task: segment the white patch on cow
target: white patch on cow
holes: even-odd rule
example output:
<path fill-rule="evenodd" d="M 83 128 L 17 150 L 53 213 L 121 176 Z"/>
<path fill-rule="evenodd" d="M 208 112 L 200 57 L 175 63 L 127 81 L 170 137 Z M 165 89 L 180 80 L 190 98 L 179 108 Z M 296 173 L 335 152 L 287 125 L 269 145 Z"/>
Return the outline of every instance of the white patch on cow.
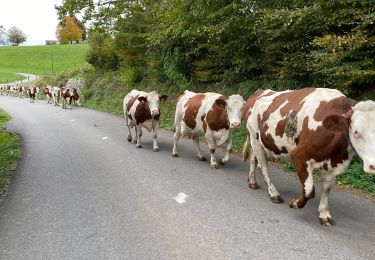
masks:
<path fill-rule="evenodd" d="M 152 118 L 151 120 L 147 120 L 142 123 L 142 126 L 148 130 L 150 132 L 152 129 L 154 125 L 154 121 Z"/>
<path fill-rule="evenodd" d="M 299 117 L 298 122 L 298 129 L 302 129 L 303 121 L 305 117 L 308 116 L 309 118 L 308 123 L 308 127 L 309 129 L 314 131 L 319 127 L 322 125 L 322 121 L 315 121 L 313 117 L 315 112 L 322 102 L 328 102 L 334 99 L 344 96 L 342 93 L 337 90 L 333 89 L 317 88 L 315 91 L 306 96 L 302 102 L 305 102 L 304 105 L 299 113 L 300 114 L 305 116 L 301 117 Z"/>
<path fill-rule="evenodd" d="M 213 135 L 214 138 L 217 146 L 219 146 L 225 143 L 227 140 L 230 133 L 230 130 L 225 129 L 221 129 L 217 131 L 212 131 Z"/>
<path fill-rule="evenodd" d="M 109 138 L 110 137 L 103 137 L 100 139 L 105 140 Z"/>
<path fill-rule="evenodd" d="M 73 122 L 77 119 L 72 119 L 69 121 Z"/>
<path fill-rule="evenodd" d="M 182 192 L 180 192 L 177 194 L 178 195 L 174 197 L 174 200 L 180 204 L 185 203 L 187 198 L 189 197 L 189 196 Z"/>

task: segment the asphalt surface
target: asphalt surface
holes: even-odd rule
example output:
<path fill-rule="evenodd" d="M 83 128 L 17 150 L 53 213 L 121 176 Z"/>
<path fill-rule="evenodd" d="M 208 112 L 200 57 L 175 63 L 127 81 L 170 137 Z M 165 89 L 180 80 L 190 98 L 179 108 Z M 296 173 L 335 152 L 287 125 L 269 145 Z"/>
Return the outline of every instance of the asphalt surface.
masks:
<path fill-rule="evenodd" d="M 161 130 L 159 136 L 160 153 L 152 152 L 152 137 L 145 130 L 142 149 L 136 149 L 135 144 L 126 142 L 126 129 L 123 118 L 83 108 L 64 110 L 42 101 L 30 104 L 28 100 L 1 96 L 0 106 L 14 118 L 8 123 L 8 129 L 21 134 L 23 142 L 23 155 L 6 198 L 0 205 L 0 259 L 375 259 L 375 204 L 343 192 L 332 192 L 330 199 L 331 214 L 338 224 L 334 227 L 324 227 L 319 224 L 317 212 L 320 195 L 320 186 L 317 191 L 316 199 L 309 201 L 304 209 L 297 210 L 288 208 L 288 203 L 274 204 L 270 201 L 262 178 L 258 173 L 259 190 L 250 190 L 247 185 L 248 164 L 242 166 L 239 157 L 233 156 L 228 164 L 217 170 L 211 170 L 208 162 L 201 162 L 196 159 L 192 141 L 182 139 L 179 145 L 180 158 L 172 158 L 172 133 Z M 299 181 L 293 176 L 271 168 L 270 176 L 284 199 L 288 201 L 300 193 Z M 207 147 L 203 148 L 208 159 Z"/>

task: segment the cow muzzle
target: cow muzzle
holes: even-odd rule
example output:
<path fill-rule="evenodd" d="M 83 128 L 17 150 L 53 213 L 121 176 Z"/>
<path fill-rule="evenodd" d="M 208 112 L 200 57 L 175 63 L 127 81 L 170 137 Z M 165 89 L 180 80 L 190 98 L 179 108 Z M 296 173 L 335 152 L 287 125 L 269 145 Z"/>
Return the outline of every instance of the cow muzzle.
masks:
<path fill-rule="evenodd" d="M 156 116 L 160 114 L 159 110 L 152 110 L 151 114 L 152 116 Z"/>
<path fill-rule="evenodd" d="M 234 122 L 230 124 L 230 128 L 235 129 L 241 128 L 240 127 L 240 123 L 238 122 Z"/>
<path fill-rule="evenodd" d="M 367 164 L 369 165 L 364 165 L 364 171 L 370 174 L 375 174 L 375 164 Z"/>

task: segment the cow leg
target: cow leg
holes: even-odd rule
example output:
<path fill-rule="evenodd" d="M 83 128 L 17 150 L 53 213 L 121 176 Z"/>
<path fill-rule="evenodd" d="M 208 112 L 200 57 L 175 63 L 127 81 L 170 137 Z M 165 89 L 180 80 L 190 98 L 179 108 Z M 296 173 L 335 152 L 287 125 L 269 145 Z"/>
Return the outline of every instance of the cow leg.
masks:
<path fill-rule="evenodd" d="M 199 161 L 206 161 L 206 158 L 204 157 L 200 148 L 199 138 L 200 137 L 197 136 L 193 137 L 193 139 L 194 145 L 196 149 L 197 155 Z"/>
<path fill-rule="evenodd" d="M 205 137 L 206 137 L 206 141 L 207 140 L 211 155 L 210 164 L 212 169 L 218 169 L 217 162 L 215 155 L 216 145 L 212 131 L 209 129 L 207 129 Z"/>
<path fill-rule="evenodd" d="M 136 134 L 137 140 L 136 147 L 138 148 L 142 148 L 141 141 L 142 132 L 141 127 L 142 129 L 142 124 L 138 124 L 137 126 L 136 124 Z"/>
<path fill-rule="evenodd" d="M 181 121 L 180 116 L 179 118 L 176 111 L 175 122 L 175 132 L 173 138 L 173 142 L 172 157 L 176 158 L 179 157 L 177 150 L 177 144 L 180 138 L 181 134 Z"/>
<path fill-rule="evenodd" d="M 320 202 L 318 211 L 319 213 L 319 219 L 321 224 L 327 226 L 331 226 L 335 225 L 335 221 L 332 218 L 329 211 L 328 199 L 331 189 L 333 183 L 335 178 L 335 175 L 331 174 L 322 174 L 323 180 L 322 187 L 323 189 Z"/>
<path fill-rule="evenodd" d="M 321 224 L 327 226 L 331 226 L 335 225 L 335 221 L 332 218 L 329 211 L 328 198 L 335 178 L 343 172 L 347 170 L 351 161 L 352 157 L 350 155 L 350 158 L 344 162 L 343 167 L 337 168 L 335 168 L 329 171 L 321 173 L 323 180 L 322 186 L 323 188 L 321 198 L 319 205 L 318 211 L 319 213 L 319 219 Z"/>
<path fill-rule="evenodd" d="M 313 168 L 310 163 L 306 163 L 306 160 L 301 159 L 297 159 L 292 152 L 291 157 L 294 162 L 300 182 L 301 182 L 302 191 L 302 195 L 298 197 L 291 200 L 289 204 L 290 208 L 303 208 L 306 204 L 308 200 L 314 198 L 315 194 L 315 192 L 313 180 Z"/>
<path fill-rule="evenodd" d="M 159 121 L 157 121 L 153 129 L 153 151 L 155 152 L 159 151 L 159 147 L 157 141 L 157 132 L 159 128 Z"/>
<path fill-rule="evenodd" d="M 228 140 L 226 142 L 226 148 L 225 153 L 223 157 L 220 161 L 220 164 L 224 165 L 225 164 L 229 161 L 230 153 L 230 152 L 232 148 L 232 135 L 233 134 L 229 133 Z"/>
<path fill-rule="evenodd" d="M 131 128 L 128 115 L 125 112 L 124 115 L 125 123 L 128 129 L 128 133 L 127 140 L 129 142 L 133 141 L 132 140 Z"/>
<path fill-rule="evenodd" d="M 248 182 L 249 182 L 249 188 L 254 189 L 258 189 L 259 187 L 256 182 L 256 176 L 257 160 L 253 151 L 252 152 L 252 148 L 250 148 L 250 166 Z"/>
<path fill-rule="evenodd" d="M 284 201 L 279 193 L 271 181 L 268 172 L 267 159 L 266 155 L 261 143 L 255 137 L 250 139 L 253 150 L 254 154 L 255 154 L 254 158 L 258 159 L 258 163 L 259 163 L 261 168 L 261 172 L 266 183 L 268 187 L 268 191 L 271 201 L 275 203 L 283 203 Z"/>

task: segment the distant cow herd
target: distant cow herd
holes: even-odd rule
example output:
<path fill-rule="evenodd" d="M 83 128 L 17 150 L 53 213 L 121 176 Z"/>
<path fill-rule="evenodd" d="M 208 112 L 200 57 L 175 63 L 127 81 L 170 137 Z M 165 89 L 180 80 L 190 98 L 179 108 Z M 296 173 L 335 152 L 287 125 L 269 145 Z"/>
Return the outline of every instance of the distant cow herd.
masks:
<path fill-rule="evenodd" d="M 80 106 L 80 98 L 77 87 L 67 86 L 62 88 L 47 86 L 43 89 L 43 93 L 47 96 L 48 103 L 53 103 L 57 106 L 61 105 L 63 109 L 68 107 L 72 108 L 76 104 Z M 40 91 L 39 87 L 32 85 L 27 86 L 27 87 L 22 84 L 17 84 L 12 83 L 8 84 L 0 84 L 0 95 L 6 95 L 10 96 L 23 98 L 27 96 L 32 104 L 37 100 L 38 100 L 38 96 Z"/>
<path fill-rule="evenodd" d="M 289 204 L 290 208 L 303 208 L 309 199 L 315 198 L 313 171 L 318 168 L 321 172 L 323 181 L 321 198 L 318 210 L 320 224 L 328 226 L 336 225 L 329 212 L 328 197 L 336 176 L 347 170 L 355 153 L 363 160 L 364 171 L 375 175 L 375 101 L 358 102 L 348 98 L 338 90 L 323 88 L 305 88 L 303 89 L 278 92 L 271 90 L 258 90 L 245 101 L 241 95 L 225 96 L 214 92 L 198 93 L 186 90 L 176 101 L 172 157 L 179 157 L 177 146 L 180 137 L 187 137 L 193 140 L 198 160 L 206 161 L 200 147 L 200 137 L 204 135 L 211 153 L 210 163 L 211 169 L 217 169 L 218 165 L 227 163 L 232 146 L 232 130 L 239 128 L 244 118 L 247 136 L 242 153 L 244 162 L 250 158 L 250 166 L 248 182 L 251 189 L 258 189 L 255 172 L 258 168 L 266 183 L 271 201 L 275 203 L 282 203 L 283 199 L 269 177 L 267 163 L 269 158 L 287 157 L 294 163 L 301 185 L 301 195 L 291 200 Z M 156 91 L 148 92 L 133 90 L 124 97 L 123 106 L 125 120 L 128 131 L 127 142 L 133 141 L 132 131 L 134 127 L 136 147 L 141 148 L 142 128 L 146 129 L 153 134 L 153 151 L 158 152 L 157 134 L 160 122 L 160 103 L 166 100 L 169 96 L 159 95 Z M 43 91 L 48 97 L 48 102 L 57 105 L 61 102 L 63 108 L 69 105 L 79 104 L 79 95 L 77 89 L 69 87 L 59 88 L 47 86 Z M 37 98 L 38 88 L 30 87 L 26 90 L 19 86 L 0 85 L 1 94 L 19 96 L 26 91 L 32 103 Z M 224 148 L 223 158 L 216 160 L 215 151 L 219 146 Z"/>

